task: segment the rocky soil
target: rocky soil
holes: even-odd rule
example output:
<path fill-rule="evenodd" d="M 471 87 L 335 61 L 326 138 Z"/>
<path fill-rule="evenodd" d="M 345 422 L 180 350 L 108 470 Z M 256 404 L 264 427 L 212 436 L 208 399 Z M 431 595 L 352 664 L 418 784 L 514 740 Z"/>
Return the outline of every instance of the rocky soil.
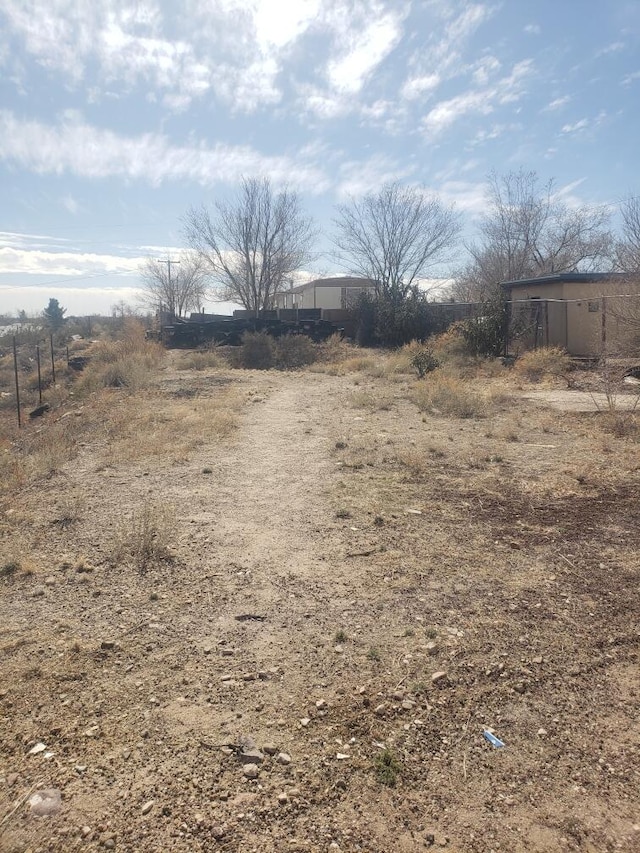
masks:
<path fill-rule="evenodd" d="M 521 398 L 508 400 L 485 420 L 458 420 L 417 412 L 405 383 L 312 373 L 181 373 L 168 369 L 137 407 L 212 398 L 231 382 L 243 399 L 239 428 L 228 440 L 200 432 L 192 450 L 179 462 L 167 447 L 138 458 L 113 458 L 101 434 L 83 433 L 78 456 L 50 478 L 25 488 L 3 507 L 0 536 L 3 567 L 17 551 L 31 570 L 6 570 L 0 581 L 0 850 L 6 853 L 49 851 L 364 851 L 378 853 L 424 851 L 637 851 L 640 847 L 639 489 L 638 443 L 602 436 L 590 415 L 565 415 Z M 115 548 L 135 513 L 148 525 L 149 559 Z M 168 554 L 153 548 L 153 536 L 163 533 L 169 542 Z M 110 418 L 125 404 L 114 395 Z"/>

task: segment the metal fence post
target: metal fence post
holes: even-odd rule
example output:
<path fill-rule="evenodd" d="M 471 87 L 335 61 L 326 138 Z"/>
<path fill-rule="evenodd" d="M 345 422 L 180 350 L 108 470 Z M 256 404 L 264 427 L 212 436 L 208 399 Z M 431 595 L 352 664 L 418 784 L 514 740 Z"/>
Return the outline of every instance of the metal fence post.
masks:
<path fill-rule="evenodd" d="M 14 366 L 15 381 L 16 395 L 16 402 L 18 425 L 19 429 L 21 426 L 21 417 L 20 402 L 19 391 L 18 368 L 17 354 L 16 339 L 13 335 L 13 344 Z"/>

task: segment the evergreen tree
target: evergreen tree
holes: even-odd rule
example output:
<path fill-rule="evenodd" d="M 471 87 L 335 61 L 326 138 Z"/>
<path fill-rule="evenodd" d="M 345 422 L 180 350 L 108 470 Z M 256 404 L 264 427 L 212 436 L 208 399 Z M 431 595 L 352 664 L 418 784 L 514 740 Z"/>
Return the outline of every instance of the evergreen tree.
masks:
<path fill-rule="evenodd" d="M 65 320 L 64 316 L 66 312 L 65 308 L 61 307 L 57 299 L 51 298 L 48 305 L 43 312 L 43 316 L 48 327 L 53 331 L 57 331 L 64 324 Z"/>

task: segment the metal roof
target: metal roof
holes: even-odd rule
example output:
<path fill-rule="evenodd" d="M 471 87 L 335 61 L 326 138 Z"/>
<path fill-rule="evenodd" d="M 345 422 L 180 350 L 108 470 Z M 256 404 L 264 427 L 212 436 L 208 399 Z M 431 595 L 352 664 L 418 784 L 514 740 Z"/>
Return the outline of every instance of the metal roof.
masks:
<path fill-rule="evenodd" d="M 567 272 L 536 277 L 501 282 L 501 286 L 505 288 L 509 288 L 520 285 L 524 285 L 528 286 L 567 282 L 568 283 L 584 283 L 597 282 L 615 279 L 620 279 L 628 277 L 625 273 L 612 272 L 608 273 L 589 273 Z"/>

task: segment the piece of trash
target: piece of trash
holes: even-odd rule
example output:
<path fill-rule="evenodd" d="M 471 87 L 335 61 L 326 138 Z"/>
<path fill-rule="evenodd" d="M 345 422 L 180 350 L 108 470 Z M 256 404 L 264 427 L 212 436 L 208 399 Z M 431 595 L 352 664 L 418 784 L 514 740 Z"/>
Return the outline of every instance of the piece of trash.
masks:
<path fill-rule="evenodd" d="M 60 790 L 53 788 L 38 790 L 29 797 L 28 802 L 32 813 L 38 816 L 49 816 L 57 814 L 61 808 L 61 794 Z"/>
<path fill-rule="evenodd" d="M 486 740 L 496 748 L 504 747 L 505 746 L 504 742 L 499 739 L 488 730 L 484 730 L 483 734 Z"/>

